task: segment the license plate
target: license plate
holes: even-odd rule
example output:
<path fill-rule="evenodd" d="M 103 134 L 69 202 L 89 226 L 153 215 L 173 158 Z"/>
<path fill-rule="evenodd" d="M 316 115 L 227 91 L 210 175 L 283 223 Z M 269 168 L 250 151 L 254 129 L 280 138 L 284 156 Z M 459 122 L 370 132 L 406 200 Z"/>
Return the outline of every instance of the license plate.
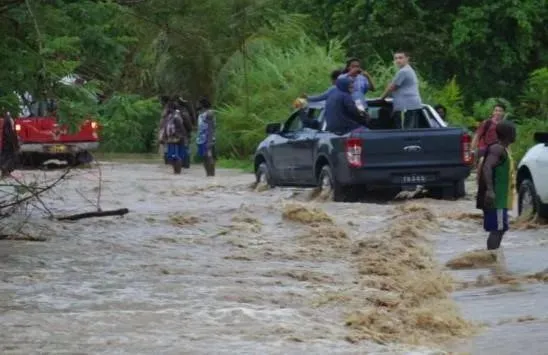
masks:
<path fill-rule="evenodd" d="M 53 145 L 48 147 L 48 152 L 53 153 L 63 153 L 67 151 L 68 150 L 66 145 Z"/>
<path fill-rule="evenodd" d="M 401 177 L 401 183 L 404 184 L 417 184 L 426 183 L 427 181 L 427 177 L 423 175 L 405 175 Z"/>

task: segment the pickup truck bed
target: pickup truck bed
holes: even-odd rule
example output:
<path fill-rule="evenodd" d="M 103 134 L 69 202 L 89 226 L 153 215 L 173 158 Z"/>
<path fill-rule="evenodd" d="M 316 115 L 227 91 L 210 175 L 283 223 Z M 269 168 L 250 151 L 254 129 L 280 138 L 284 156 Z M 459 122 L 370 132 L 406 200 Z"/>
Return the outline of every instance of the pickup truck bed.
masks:
<path fill-rule="evenodd" d="M 295 112 L 284 125 L 269 125 L 266 130 L 270 135 L 259 145 L 255 157 L 255 169 L 258 181 L 262 178 L 266 179 L 270 185 L 291 186 L 316 186 L 333 189 L 334 200 L 349 200 L 356 191 L 357 186 L 361 190 L 384 188 L 401 188 L 423 186 L 432 191 L 436 195 L 446 198 L 458 198 L 465 195 L 464 181 L 469 176 L 473 159 L 470 148 L 471 138 L 463 128 L 447 127 L 431 107 L 425 105 L 423 128 L 399 129 L 359 129 L 343 136 L 322 130 L 322 107 L 308 109 L 308 118 L 304 120 L 318 120 L 318 125 L 314 128 L 298 124 L 303 120 L 303 112 Z M 369 102 L 369 108 L 373 119 L 377 119 L 378 108 L 383 108 L 390 103 Z"/>

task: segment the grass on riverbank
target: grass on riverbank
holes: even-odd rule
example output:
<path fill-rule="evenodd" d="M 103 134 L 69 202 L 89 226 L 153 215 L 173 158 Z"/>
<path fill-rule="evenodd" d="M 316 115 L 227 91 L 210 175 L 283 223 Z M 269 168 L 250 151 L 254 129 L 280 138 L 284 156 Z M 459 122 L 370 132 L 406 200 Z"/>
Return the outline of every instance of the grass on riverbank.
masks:
<path fill-rule="evenodd" d="M 241 160 L 221 158 L 217 161 L 217 167 L 222 168 L 231 169 L 235 169 L 243 171 L 243 172 L 252 173 L 254 172 L 253 162 L 249 160 Z"/>
<path fill-rule="evenodd" d="M 157 153 L 123 153 L 101 152 L 96 152 L 92 155 L 99 161 L 119 162 L 128 163 L 162 163 L 162 157 Z M 217 162 L 217 167 L 219 168 L 240 170 L 249 173 L 253 173 L 253 163 L 249 160 L 243 160 L 220 158 Z M 193 159 L 193 164 L 202 164 L 198 159 Z"/>

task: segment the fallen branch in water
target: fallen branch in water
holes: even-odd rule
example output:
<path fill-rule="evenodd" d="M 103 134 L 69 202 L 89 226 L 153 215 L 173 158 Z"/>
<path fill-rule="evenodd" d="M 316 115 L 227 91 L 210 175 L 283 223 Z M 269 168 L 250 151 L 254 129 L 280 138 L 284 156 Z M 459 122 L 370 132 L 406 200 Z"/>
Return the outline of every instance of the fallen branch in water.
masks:
<path fill-rule="evenodd" d="M 127 208 L 123 208 L 121 209 L 105 211 L 101 211 L 89 212 L 71 215 L 57 218 L 58 221 L 68 220 L 73 221 L 88 218 L 102 217 L 111 216 L 122 216 L 130 212 Z"/>

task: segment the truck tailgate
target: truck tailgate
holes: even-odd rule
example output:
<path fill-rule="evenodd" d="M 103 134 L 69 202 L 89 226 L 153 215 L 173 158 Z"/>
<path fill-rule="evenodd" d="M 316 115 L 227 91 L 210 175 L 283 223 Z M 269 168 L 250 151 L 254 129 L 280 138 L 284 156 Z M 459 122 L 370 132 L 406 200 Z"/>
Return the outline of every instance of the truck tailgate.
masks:
<path fill-rule="evenodd" d="M 387 130 L 367 131 L 358 133 L 352 136 L 363 140 L 362 159 L 364 168 L 389 168 L 444 166 L 463 164 L 462 159 L 462 136 L 465 132 L 459 128 L 431 128 L 427 129 L 407 130 Z"/>

